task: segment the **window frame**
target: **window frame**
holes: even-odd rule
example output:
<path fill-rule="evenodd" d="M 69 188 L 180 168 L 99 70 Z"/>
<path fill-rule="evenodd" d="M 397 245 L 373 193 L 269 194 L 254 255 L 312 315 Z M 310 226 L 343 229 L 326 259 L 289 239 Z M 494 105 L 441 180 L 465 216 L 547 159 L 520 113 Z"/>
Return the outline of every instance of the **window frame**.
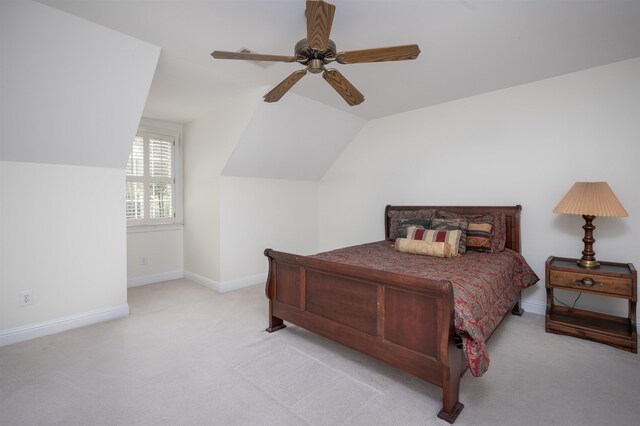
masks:
<path fill-rule="evenodd" d="M 144 199 L 144 218 L 136 219 L 126 219 L 126 210 L 125 217 L 128 232 L 145 232 L 151 229 L 160 229 L 174 227 L 182 224 L 182 154 L 181 135 L 178 131 L 140 126 L 135 137 L 142 137 L 144 141 L 143 145 L 144 149 L 144 173 L 142 177 L 132 176 L 128 176 L 125 169 L 125 185 L 129 182 L 140 182 L 144 184 L 146 189 Z M 171 165 L 172 173 L 172 178 L 152 178 L 149 174 L 149 139 L 173 140 L 172 159 Z M 172 183 L 172 197 L 173 217 L 169 218 L 149 218 L 150 206 L 150 197 L 148 185 L 155 182 L 162 183 Z"/>

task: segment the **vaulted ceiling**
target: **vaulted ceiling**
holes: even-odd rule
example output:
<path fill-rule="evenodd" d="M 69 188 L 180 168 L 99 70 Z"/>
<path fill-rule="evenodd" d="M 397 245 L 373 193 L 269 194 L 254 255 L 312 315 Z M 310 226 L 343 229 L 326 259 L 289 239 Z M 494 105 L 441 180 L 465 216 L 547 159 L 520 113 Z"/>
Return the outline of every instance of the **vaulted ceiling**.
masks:
<path fill-rule="evenodd" d="M 155 71 L 160 52 L 158 47 L 140 40 L 31 1 L 0 1 L 0 160 L 29 163 L 43 163 L 124 169 L 131 146 Z"/>
<path fill-rule="evenodd" d="M 365 124 L 366 120 L 290 92 L 286 103 L 267 104 L 260 102 L 223 170 L 221 175 L 319 181 L 334 162 Z"/>
<path fill-rule="evenodd" d="M 319 75 L 308 75 L 293 88 L 292 92 L 365 119 L 371 119 L 470 96 L 626 59 L 640 56 L 640 1 L 630 0 L 433 0 L 429 1 L 379 0 L 331 0 L 337 7 L 331 35 L 340 51 L 413 43 L 419 44 L 422 52 L 417 60 L 389 63 L 335 65 L 366 97 L 364 104 L 351 108 Z M 162 51 L 144 114 L 148 117 L 183 123 L 202 116 L 235 96 L 238 91 L 267 85 L 274 86 L 301 65 L 276 62 L 267 68 L 245 61 L 213 60 L 210 51 L 249 49 L 256 52 L 290 55 L 297 41 L 305 36 L 305 0 L 159 1 L 92 1 L 40 0 L 46 4 L 161 47 Z M 285 95 L 279 103 L 297 102 Z"/>

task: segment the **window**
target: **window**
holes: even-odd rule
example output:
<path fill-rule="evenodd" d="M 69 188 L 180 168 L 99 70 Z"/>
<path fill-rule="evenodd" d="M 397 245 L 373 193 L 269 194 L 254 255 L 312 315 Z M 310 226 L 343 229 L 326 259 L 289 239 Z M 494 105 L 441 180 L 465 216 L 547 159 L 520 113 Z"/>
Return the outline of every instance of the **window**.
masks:
<path fill-rule="evenodd" d="M 171 224 L 175 222 L 175 153 L 175 136 L 141 132 L 134 138 L 126 169 L 126 217 L 129 225 L 142 225 Z"/>

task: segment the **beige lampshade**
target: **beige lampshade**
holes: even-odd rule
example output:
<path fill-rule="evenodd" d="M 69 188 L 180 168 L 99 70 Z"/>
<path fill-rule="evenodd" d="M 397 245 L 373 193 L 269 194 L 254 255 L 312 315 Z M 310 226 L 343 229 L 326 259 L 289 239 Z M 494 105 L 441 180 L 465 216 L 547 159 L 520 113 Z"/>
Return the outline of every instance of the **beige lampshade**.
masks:
<path fill-rule="evenodd" d="M 614 193 L 606 182 L 576 182 L 569 191 L 553 210 L 554 213 L 583 215 L 594 216 L 604 216 L 627 217 L 628 214 Z"/>

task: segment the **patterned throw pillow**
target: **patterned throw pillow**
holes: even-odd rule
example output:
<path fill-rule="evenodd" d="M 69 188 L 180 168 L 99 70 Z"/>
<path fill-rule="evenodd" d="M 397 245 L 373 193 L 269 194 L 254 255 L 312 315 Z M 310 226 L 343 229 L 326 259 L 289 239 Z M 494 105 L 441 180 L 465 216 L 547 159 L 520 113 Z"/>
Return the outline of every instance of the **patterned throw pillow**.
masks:
<path fill-rule="evenodd" d="M 465 219 L 440 219 L 436 218 L 432 220 L 431 225 L 431 229 L 440 230 L 457 230 L 461 231 L 461 234 L 458 251 L 460 254 L 464 254 L 466 252 L 467 240 L 467 232 L 469 221 Z"/>
<path fill-rule="evenodd" d="M 396 238 L 406 238 L 407 234 L 407 228 L 410 226 L 415 226 L 419 228 L 425 229 L 429 229 L 430 225 L 430 219 L 403 219 L 399 218 L 397 221 L 396 234 Z"/>
<path fill-rule="evenodd" d="M 466 249 L 469 251 L 487 252 L 492 252 L 491 243 L 491 232 L 493 227 L 492 223 L 484 222 L 472 222 L 468 224 L 467 234 Z"/>
<path fill-rule="evenodd" d="M 396 238 L 394 246 L 395 250 L 406 253 L 416 254 L 447 258 L 451 257 L 460 256 L 455 254 L 451 244 L 443 242 L 434 242 L 418 240 L 412 240 L 404 238 Z"/>
<path fill-rule="evenodd" d="M 397 238 L 398 222 L 401 219 L 430 219 L 436 211 L 435 209 L 420 209 L 418 210 L 390 210 L 386 213 L 389 219 L 389 234 L 388 239 L 392 241 Z"/>
<path fill-rule="evenodd" d="M 494 219 L 493 223 L 492 236 L 492 250 L 495 252 L 500 252 L 504 250 L 506 245 L 506 216 L 504 211 L 496 211 L 492 213 Z"/>
<path fill-rule="evenodd" d="M 431 242 L 439 242 L 450 243 L 453 255 L 457 255 L 459 251 L 461 232 L 460 230 L 443 230 L 423 229 L 412 226 L 407 227 L 407 239 L 414 240 L 419 240 Z"/>
<path fill-rule="evenodd" d="M 505 250 L 506 240 L 506 217 L 504 211 L 497 210 L 491 211 L 486 214 L 460 214 L 441 210 L 437 210 L 432 218 L 442 218 L 446 219 L 463 218 L 468 220 L 471 222 L 491 222 L 493 225 L 491 236 L 491 242 L 492 252 L 499 252 Z"/>

